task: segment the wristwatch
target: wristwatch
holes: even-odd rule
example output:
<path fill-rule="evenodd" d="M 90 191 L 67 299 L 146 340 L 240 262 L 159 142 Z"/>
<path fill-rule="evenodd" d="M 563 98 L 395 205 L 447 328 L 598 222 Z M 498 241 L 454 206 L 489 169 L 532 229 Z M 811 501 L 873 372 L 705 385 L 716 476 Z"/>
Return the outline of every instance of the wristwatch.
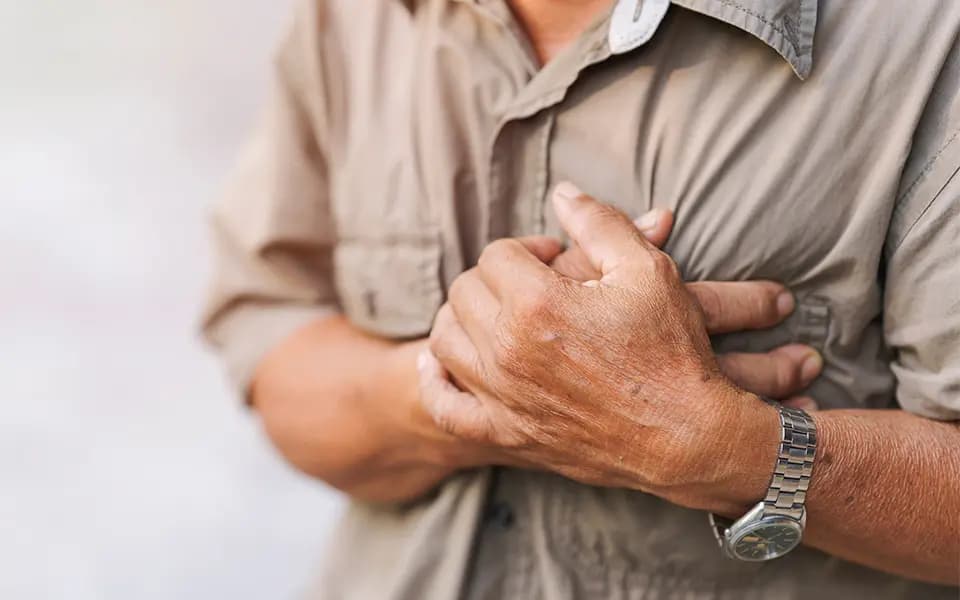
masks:
<path fill-rule="evenodd" d="M 785 555 L 799 545 L 806 524 L 805 499 L 812 473 L 816 450 L 816 428 L 814 422 L 807 413 L 800 409 L 790 408 L 775 404 L 779 412 L 781 428 L 781 441 L 773 476 L 765 498 L 744 515 L 735 521 L 710 513 L 709 519 L 722 552 L 730 558 L 753 562 L 771 560 Z"/>

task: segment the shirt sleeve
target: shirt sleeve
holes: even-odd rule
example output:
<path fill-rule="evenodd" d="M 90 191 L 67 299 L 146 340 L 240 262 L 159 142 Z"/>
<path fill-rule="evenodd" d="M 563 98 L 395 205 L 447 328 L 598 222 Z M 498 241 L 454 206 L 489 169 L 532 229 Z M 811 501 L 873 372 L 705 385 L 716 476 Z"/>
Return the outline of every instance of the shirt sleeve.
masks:
<path fill-rule="evenodd" d="M 325 138 L 325 115 L 317 41 L 319 20 L 305 1 L 290 33 L 285 39 L 276 58 L 275 87 L 269 109 L 231 177 L 221 200 L 215 205 L 211 219 L 213 272 L 202 323 L 204 336 L 217 349 L 236 388 L 245 395 L 257 363 L 277 343 L 308 322 L 339 312 L 332 274 L 331 257 L 335 238 L 331 218 L 324 150 L 319 140 Z"/>
<path fill-rule="evenodd" d="M 884 330 L 888 344 L 896 353 L 892 368 L 898 382 L 897 395 L 899 403 L 905 410 L 930 418 L 944 420 L 960 420 L 960 179 L 955 168 L 951 167 L 945 183 L 931 202 L 913 202 L 903 213 L 910 216 L 887 262 L 885 288 Z"/>

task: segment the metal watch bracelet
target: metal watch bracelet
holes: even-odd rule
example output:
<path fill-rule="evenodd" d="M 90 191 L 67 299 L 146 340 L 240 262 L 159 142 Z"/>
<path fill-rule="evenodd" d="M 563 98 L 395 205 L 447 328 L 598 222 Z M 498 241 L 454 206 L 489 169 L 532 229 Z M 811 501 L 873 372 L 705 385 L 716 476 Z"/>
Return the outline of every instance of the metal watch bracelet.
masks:
<path fill-rule="evenodd" d="M 806 412 L 777 404 L 781 427 L 781 441 L 773 476 L 763 501 L 765 514 L 777 514 L 799 519 L 803 516 L 805 499 L 811 478 L 817 443 L 816 428 L 814 422 Z"/>
<path fill-rule="evenodd" d="M 767 401 L 777 408 L 781 427 L 781 439 L 773 474 L 765 497 L 739 519 L 734 520 L 710 513 L 709 520 L 720 547 L 728 556 L 745 560 L 769 560 L 790 551 L 800 540 L 806 522 L 805 507 L 806 495 L 812 474 L 817 442 L 815 422 L 804 411 L 783 406 L 775 402 Z M 761 552 L 744 557 L 743 547 L 736 549 L 732 546 L 740 540 L 747 540 L 751 532 L 769 531 L 771 526 L 776 527 L 777 523 L 796 532 L 794 536 L 787 533 L 779 542 L 789 542 L 792 537 L 794 546 L 778 550 L 769 544 L 775 539 L 764 540 L 762 535 L 753 535 L 753 541 Z M 795 524 L 791 526 L 786 525 L 785 520 Z"/>

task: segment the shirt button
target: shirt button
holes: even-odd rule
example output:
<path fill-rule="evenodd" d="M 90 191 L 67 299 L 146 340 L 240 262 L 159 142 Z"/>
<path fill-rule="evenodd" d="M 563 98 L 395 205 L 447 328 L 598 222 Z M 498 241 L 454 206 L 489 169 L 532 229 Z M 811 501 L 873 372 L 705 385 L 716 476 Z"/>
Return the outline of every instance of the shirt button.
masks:
<path fill-rule="evenodd" d="M 487 507 L 485 516 L 487 521 L 504 529 L 508 529 L 512 527 L 515 521 L 515 515 L 513 510 L 508 503 L 501 501 L 495 501 Z"/>

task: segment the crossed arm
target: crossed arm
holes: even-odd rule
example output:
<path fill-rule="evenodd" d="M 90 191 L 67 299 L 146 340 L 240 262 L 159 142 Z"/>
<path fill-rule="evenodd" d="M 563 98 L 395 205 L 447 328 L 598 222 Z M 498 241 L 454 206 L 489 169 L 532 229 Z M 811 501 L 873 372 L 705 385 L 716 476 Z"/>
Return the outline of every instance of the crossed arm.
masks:
<path fill-rule="evenodd" d="M 440 311 L 432 336 L 432 355 L 423 357 L 424 403 L 444 430 L 592 485 L 626 487 L 645 491 L 684 506 L 738 517 L 766 494 L 779 442 L 779 420 L 774 409 L 718 372 L 701 318 L 670 259 L 635 233 L 621 213 L 567 188 L 559 191 L 555 204 L 561 221 L 602 275 L 598 280 L 580 284 L 559 276 L 544 264 L 557 249 L 555 242 L 541 238 L 500 241 L 488 247 L 477 268 L 462 275 L 451 289 L 449 305 Z M 813 413 L 818 429 L 817 458 L 807 499 L 809 543 L 839 557 L 903 576 L 954 585 L 960 580 L 960 433 L 957 424 L 931 420 L 902 411 L 834 410 Z"/>
<path fill-rule="evenodd" d="M 397 344 L 364 336 L 340 318 L 317 323 L 300 331 L 263 360 L 255 379 L 253 398 L 275 443 L 296 466 L 356 496 L 377 501 L 402 501 L 418 497 L 456 470 L 493 463 L 549 469 L 588 484 L 641 489 L 681 505 L 738 516 L 766 493 L 779 432 L 776 414 L 754 394 L 784 397 L 805 386 L 798 350 L 718 362 L 709 347 L 706 324 L 693 292 L 681 284 L 671 261 L 646 242 L 622 216 L 584 197 L 565 209 L 557 206 L 572 237 L 579 242 L 599 276 L 585 284 L 546 267 L 561 249 L 544 239 L 498 242 L 485 252 L 480 267 L 459 278 L 434 328 L 428 354 L 425 340 Z M 933 421 L 901 411 L 834 410 L 814 414 L 821 440 L 809 497 L 807 543 L 840 557 L 908 577 L 956 585 L 960 571 L 960 432 L 956 424 Z M 777 290 L 767 287 L 750 301 L 725 299 L 718 307 L 728 318 L 747 305 L 755 308 L 749 317 L 734 318 L 736 329 L 748 326 L 751 319 L 773 325 L 780 316 L 755 307 L 776 306 Z M 726 432 L 724 447 L 703 444 L 718 429 Z M 718 298 L 713 287 L 703 298 Z"/>
<path fill-rule="evenodd" d="M 423 408 L 416 364 L 418 355 L 430 345 L 426 339 L 403 342 L 389 341 L 363 334 L 341 316 L 309 323 L 277 346 L 262 360 L 253 378 L 251 398 L 272 441 L 294 466 L 358 498 L 378 502 L 402 502 L 419 498 L 456 470 L 495 464 L 508 464 L 511 460 L 487 445 L 472 443 L 442 430 Z M 786 317 L 792 311 L 792 297 L 779 285 L 767 282 L 707 283 L 690 284 L 714 333 L 769 327 Z M 764 354 L 727 354 L 718 358 L 725 372 L 742 386 L 760 394 L 793 402 L 796 406 L 811 408 L 812 399 L 792 396 L 819 374 L 820 358 L 813 349 L 802 345 L 788 345 Z M 587 279 L 596 273 L 579 250 L 573 249 L 557 256 L 552 267 L 574 278 Z M 671 214 L 655 211 L 636 223 L 653 243 L 665 243 L 673 222 Z"/>

